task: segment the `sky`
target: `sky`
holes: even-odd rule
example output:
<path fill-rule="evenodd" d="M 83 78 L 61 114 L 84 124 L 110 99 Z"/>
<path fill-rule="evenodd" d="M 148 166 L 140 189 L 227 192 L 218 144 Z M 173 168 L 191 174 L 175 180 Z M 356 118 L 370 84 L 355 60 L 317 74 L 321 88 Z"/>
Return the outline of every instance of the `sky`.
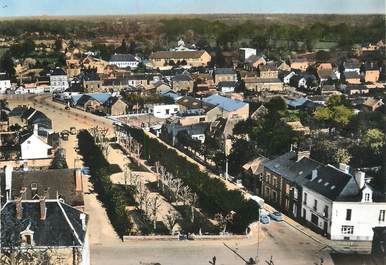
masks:
<path fill-rule="evenodd" d="M 80 15 L 112 15 L 165 13 L 169 14 L 210 13 L 309 13 L 357 14 L 385 14 L 385 0 L 0 0 L 0 17 L 9 16 L 40 16 L 44 15 L 53 16 Z"/>

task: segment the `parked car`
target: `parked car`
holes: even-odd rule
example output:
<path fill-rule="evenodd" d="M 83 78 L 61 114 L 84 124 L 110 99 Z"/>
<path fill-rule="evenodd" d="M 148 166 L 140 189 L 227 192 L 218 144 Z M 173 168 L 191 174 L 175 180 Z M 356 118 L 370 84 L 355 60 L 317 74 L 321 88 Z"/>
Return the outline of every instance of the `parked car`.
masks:
<path fill-rule="evenodd" d="M 270 223 L 270 219 L 268 215 L 266 214 L 261 214 L 260 217 L 260 222 L 263 224 L 268 224 Z"/>
<path fill-rule="evenodd" d="M 278 212 L 272 212 L 274 213 L 270 213 L 269 216 L 270 218 L 278 222 L 284 221 L 283 220 L 283 218 L 282 213 Z"/>

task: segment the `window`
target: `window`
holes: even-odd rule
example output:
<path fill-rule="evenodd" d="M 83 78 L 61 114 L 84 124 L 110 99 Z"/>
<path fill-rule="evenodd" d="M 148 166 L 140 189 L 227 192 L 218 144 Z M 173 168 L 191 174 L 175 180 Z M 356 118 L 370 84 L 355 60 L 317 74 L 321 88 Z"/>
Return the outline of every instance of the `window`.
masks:
<path fill-rule="evenodd" d="M 365 202 L 369 202 L 370 200 L 370 194 L 369 193 L 365 193 L 365 197 L 364 200 Z"/>
<path fill-rule="evenodd" d="M 275 188 L 277 185 L 277 177 L 273 177 L 272 180 L 272 184 Z"/>
<path fill-rule="evenodd" d="M 314 203 L 313 209 L 316 211 L 317 211 L 317 201 L 315 198 Z"/>
<path fill-rule="evenodd" d="M 293 196 L 296 201 L 298 198 L 298 192 L 296 188 L 294 188 L 293 191 Z"/>
<path fill-rule="evenodd" d="M 343 225 L 341 228 L 341 233 L 344 234 L 353 234 L 354 226 L 349 226 Z"/>
<path fill-rule="evenodd" d="M 386 211 L 384 210 L 380 210 L 379 217 L 379 221 L 384 222 L 385 220 L 385 213 Z"/>
<path fill-rule="evenodd" d="M 311 214 L 311 221 L 313 224 L 318 225 L 318 218 L 315 214 Z"/>
<path fill-rule="evenodd" d="M 347 221 L 351 221 L 352 211 L 351 209 L 347 209 L 346 212 L 346 219 Z"/>
<path fill-rule="evenodd" d="M 285 187 L 286 194 L 289 194 L 290 192 L 290 185 L 288 184 L 286 184 Z"/>
<path fill-rule="evenodd" d="M 274 191 L 272 191 L 272 195 L 274 203 L 275 202 L 277 202 L 277 193 Z"/>
<path fill-rule="evenodd" d="M 328 218 L 329 207 L 326 205 L 324 208 L 324 217 Z"/>
<path fill-rule="evenodd" d="M 304 193 L 304 199 L 303 204 L 306 205 L 307 205 L 307 193 Z"/>

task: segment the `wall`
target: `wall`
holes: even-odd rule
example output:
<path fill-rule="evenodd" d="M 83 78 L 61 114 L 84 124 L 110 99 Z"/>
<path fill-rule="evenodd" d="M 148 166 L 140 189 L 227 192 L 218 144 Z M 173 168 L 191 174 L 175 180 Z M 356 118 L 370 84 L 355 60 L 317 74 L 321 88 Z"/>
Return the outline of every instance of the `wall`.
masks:
<path fill-rule="evenodd" d="M 338 240 L 343 240 L 345 236 L 349 236 L 351 240 L 372 240 L 373 234 L 372 228 L 376 226 L 386 226 L 386 221 L 380 222 L 379 217 L 380 210 L 386 210 L 386 203 L 372 203 L 350 202 L 333 202 L 332 216 L 331 239 Z M 342 225 L 347 225 L 354 226 L 354 233 L 351 235 L 343 235 L 341 232 Z M 352 210 L 351 217 L 351 221 L 346 221 L 346 212 L 347 208 Z"/>
<path fill-rule="evenodd" d="M 324 222 L 327 222 L 327 234 L 330 234 L 331 229 L 330 224 L 331 217 L 332 211 L 332 201 L 327 198 L 319 194 L 312 191 L 305 187 L 303 187 L 303 193 L 302 197 L 303 199 L 301 215 L 304 220 L 306 220 L 308 225 L 322 231 L 324 230 Z M 318 217 L 317 226 L 312 222 L 312 214 L 314 214 Z M 324 212 L 325 206 L 328 206 L 328 214 L 325 218 Z M 314 204 L 314 200 L 317 200 L 317 206 L 316 210 L 313 208 Z M 305 192 L 307 195 L 307 205 L 304 204 L 305 198 Z M 306 215 L 304 215 L 304 210 L 306 211 Z"/>
<path fill-rule="evenodd" d="M 175 115 L 179 110 L 179 105 L 155 105 L 150 111 L 155 117 L 160 118 L 168 118 Z"/>
<path fill-rule="evenodd" d="M 48 152 L 49 148 L 47 148 L 47 145 L 41 140 L 35 136 L 31 136 L 31 137 L 21 144 L 21 151 L 22 159 L 33 159 L 48 158 Z"/>

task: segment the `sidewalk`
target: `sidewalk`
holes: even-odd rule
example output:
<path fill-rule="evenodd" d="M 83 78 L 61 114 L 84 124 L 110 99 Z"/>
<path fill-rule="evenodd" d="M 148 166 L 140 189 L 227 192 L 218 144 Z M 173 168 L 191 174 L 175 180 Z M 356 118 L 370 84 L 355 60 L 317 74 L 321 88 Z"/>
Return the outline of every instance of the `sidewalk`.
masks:
<path fill-rule="evenodd" d="M 319 243 L 324 246 L 322 249 L 329 248 L 332 252 L 343 253 L 369 254 L 371 251 L 371 241 L 345 241 L 331 240 L 323 236 L 300 224 L 294 220 L 283 214 L 283 221 L 315 241 Z M 273 212 L 278 211 L 268 204 L 264 204 L 264 209 L 269 212 Z"/>

